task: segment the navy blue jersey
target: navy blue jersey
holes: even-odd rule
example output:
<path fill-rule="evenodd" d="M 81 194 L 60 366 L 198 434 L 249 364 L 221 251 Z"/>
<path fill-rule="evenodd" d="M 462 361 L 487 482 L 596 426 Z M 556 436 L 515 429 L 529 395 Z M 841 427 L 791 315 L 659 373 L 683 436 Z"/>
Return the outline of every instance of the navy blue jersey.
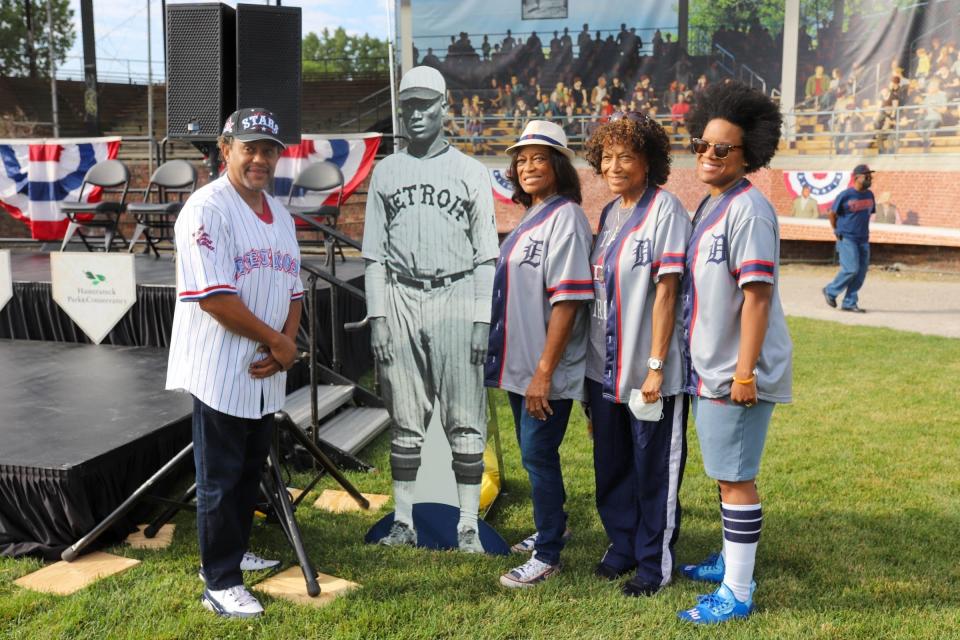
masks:
<path fill-rule="evenodd" d="M 849 187 L 836 198 L 831 208 L 837 217 L 835 233 L 839 236 L 848 237 L 855 240 L 864 241 L 869 240 L 869 223 L 871 214 L 875 211 L 875 202 L 873 194 L 870 190 L 859 191 L 853 187 Z"/>

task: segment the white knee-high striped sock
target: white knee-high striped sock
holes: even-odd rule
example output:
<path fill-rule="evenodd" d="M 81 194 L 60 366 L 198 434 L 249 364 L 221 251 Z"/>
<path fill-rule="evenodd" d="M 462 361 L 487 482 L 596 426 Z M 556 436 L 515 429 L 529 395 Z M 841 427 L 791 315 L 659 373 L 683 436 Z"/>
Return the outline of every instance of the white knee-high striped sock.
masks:
<path fill-rule="evenodd" d="M 470 529 L 477 530 L 478 526 L 478 513 L 481 485 L 478 483 L 467 484 L 463 483 L 457 483 L 457 489 L 460 506 L 460 512 L 458 525 L 458 529 Z"/>
<path fill-rule="evenodd" d="M 757 549 L 762 526 L 762 510 L 760 504 L 746 505 L 737 505 L 721 503 L 721 512 L 723 525 L 725 572 L 723 581 L 739 601 L 744 602 L 749 599 Z"/>
<path fill-rule="evenodd" d="M 394 517 L 395 521 L 402 522 L 413 528 L 413 518 L 412 514 L 414 493 L 415 491 L 416 481 L 395 481 L 393 483 L 393 487 L 395 503 L 395 513 Z"/>

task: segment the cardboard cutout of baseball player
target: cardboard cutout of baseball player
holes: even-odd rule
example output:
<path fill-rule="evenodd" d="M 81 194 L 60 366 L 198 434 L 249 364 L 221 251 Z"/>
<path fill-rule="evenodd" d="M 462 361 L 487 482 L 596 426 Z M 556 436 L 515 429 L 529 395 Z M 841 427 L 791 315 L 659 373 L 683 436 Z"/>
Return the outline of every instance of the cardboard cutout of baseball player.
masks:
<path fill-rule="evenodd" d="M 493 203 L 487 168 L 450 145 L 443 135 L 442 124 L 447 109 L 445 80 L 437 70 L 422 66 L 409 70 L 401 80 L 399 94 L 402 125 L 409 142 L 407 148 L 384 159 L 374 169 L 369 188 L 362 253 L 366 261 L 366 291 L 373 353 L 381 369 L 385 400 L 392 419 L 391 462 L 395 503 L 394 521 L 388 534 L 379 541 L 385 545 L 417 545 L 417 534 L 413 519 L 413 499 L 425 433 L 436 409 L 450 446 L 460 508 L 456 540 L 461 551 L 484 552 L 478 533 L 478 511 L 486 434 L 486 398 L 482 380 L 489 330 L 494 262 L 498 252 Z"/>

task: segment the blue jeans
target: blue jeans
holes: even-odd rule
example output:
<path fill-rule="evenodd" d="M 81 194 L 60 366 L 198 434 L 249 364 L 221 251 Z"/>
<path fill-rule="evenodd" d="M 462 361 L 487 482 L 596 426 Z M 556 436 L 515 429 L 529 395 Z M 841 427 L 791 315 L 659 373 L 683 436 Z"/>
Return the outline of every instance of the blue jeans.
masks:
<path fill-rule="evenodd" d="M 863 241 L 846 237 L 842 237 L 837 240 L 836 246 L 840 263 L 840 270 L 836 277 L 824 288 L 827 294 L 835 298 L 846 290 L 841 307 L 848 308 L 857 306 L 858 298 L 858 292 L 864 283 L 869 263 L 870 254 L 869 241 Z"/>
<path fill-rule="evenodd" d="M 240 564 L 243 554 L 247 551 L 262 470 L 269 450 L 273 432 L 274 414 L 269 414 L 258 420 L 234 417 L 217 411 L 194 398 L 193 423 L 194 458 L 196 470 L 197 525 L 201 558 L 207 587 L 213 590 L 221 590 L 243 584 Z"/>
<path fill-rule="evenodd" d="M 564 507 L 566 497 L 560 463 L 559 448 L 565 434 L 573 401 L 568 399 L 548 401 L 553 412 L 545 421 L 540 421 L 529 414 L 526 409 L 524 396 L 510 392 L 509 399 L 514 415 L 516 433 L 520 448 L 522 463 L 527 472 L 531 483 L 534 521 L 538 533 L 535 545 L 535 556 L 541 561 L 552 565 L 558 563 L 564 543 L 562 537 L 566 528 L 567 516 Z"/>

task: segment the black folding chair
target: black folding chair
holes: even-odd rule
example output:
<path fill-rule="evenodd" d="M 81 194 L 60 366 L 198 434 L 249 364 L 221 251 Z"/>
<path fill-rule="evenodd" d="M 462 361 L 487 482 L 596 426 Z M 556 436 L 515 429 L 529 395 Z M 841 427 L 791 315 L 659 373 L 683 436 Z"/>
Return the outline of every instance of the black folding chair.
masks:
<path fill-rule="evenodd" d="M 287 207 L 290 212 L 309 216 L 315 218 L 326 219 L 329 226 L 336 228 L 343 199 L 344 178 L 340 168 L 331 161 L 321 161 L 311 164 L 301 171 L 293 183 L 288 199 Z M 317 191 L 329 191 L 335 189 L 337 194 L 337 202 L 335 206 L 325 205 L 293 205 L 292 201 L 295 194 L 302 195 L 306 192 Z M 332 243 L 328 242 L 328 249 L 332 253 L 327 257 L 328 261 L 334 259 L 334 252 L 339 254 L 341 259 L 345 262 L 343 250 L 339 243 L 333 238 Z"/>
<path fill-rule="evenodd" d="M 127 210 L 136 220 L 137 224 L 127 250 L 131 252 L 142 234 L 147 244 L 145 253 L 153 252 L 159 259 L 157 243 L 164 240 L 173 240 L 173 229 L 178 215 L 183 205 L 185 195 L 189 196 L 196 188 L 197 172 L 194 166 L 185 160 L 170 160 L 155 170 L 145 191 L 142 202 L 127 204 Z M 151 202 L 151 192 L 156 189 L 156 202 Z M 172 195 L 177 195 L 176 201 L 168 198 Z"/>
<path fill-rule="evenodd" d="M 88 241 L 84 232 L 93 229 L 103 229 L 104 251 L 110 251 L 114 239 L 118 237 L 121 242 L 125 244 L 125 240 L 119 228 L 119 220 L 125 209 L 129 183 L 129 170 L 120 160 L 106 160 L 97 163 L 86 172 L 77 201 L 62 202 L 59 206 L 61 212 L 65 215 L 69 222 L 61 247 L 62 252 L 75 234 L 79 235 L 88 252 L 94 250 Z M 103 194 L 114 193 L 121 193 L 120 201 L 102 201 L 94 203 L 82 202 L 87 185 L 103 188 Z"/>

